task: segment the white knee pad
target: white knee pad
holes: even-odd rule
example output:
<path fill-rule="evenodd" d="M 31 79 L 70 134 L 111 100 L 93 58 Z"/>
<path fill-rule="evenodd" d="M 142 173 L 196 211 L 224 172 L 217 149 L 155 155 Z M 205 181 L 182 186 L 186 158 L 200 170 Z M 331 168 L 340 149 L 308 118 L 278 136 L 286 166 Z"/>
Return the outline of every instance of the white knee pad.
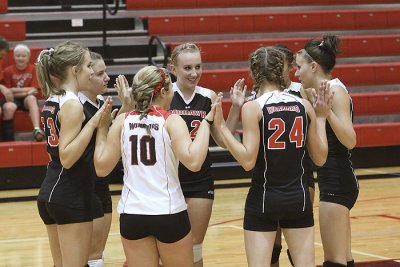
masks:
<path fill-rule="evenodd" d="M 104 267 L 104 260 L 102 259 L 97 259 L 95 260 L 89 260 L 88 263 L 89 267 Z"/>
<path fill-rule="evenodd" d="M 194 263 L 201 261 L 203 257 L 202 254 L 202 243 L 200 244 L 195 244 L 193 245 L 193 249 Z"/>

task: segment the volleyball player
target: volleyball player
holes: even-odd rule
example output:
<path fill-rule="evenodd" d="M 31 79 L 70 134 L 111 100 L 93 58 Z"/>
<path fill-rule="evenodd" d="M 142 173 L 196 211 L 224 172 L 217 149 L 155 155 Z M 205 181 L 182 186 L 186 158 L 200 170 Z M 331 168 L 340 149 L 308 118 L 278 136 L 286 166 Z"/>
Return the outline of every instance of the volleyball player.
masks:
<path fill-rule="evenodd" d="M 243 139 L 243 144 L 234 137 L 224 123 L 221 108 L 217 108 L 214 123 L 221 133 L 228 149 L 245 170 L 253 170 L 252 181 L 247 197 L 245 206 L 244 229 L 245 244 L 248 266 L 270 266 L 276 231 L 279 225 L 287 242 L 295 266 L 315 266 L 314 251 L 314 226 L 313 213 L 308 188 L 303 176 L 303 169 L 302 164 L 306 145 L 312 159 L 317 165 L 321 165 L 325 162 L 327 153 L 327 143 L 325 131 L 325 121 L 330 109 L 331 98 L 324 82 L 319 88 L 314 110 L 309 102 L 283 91 L 286 86 L 283 76 L 284 69 L 286 68 L 284 54 L 275 48 L 271 47 L 263 47 L 256 50 L 250 57 L 250 66 L 252 75 L 255 81 L 255 86 L 259 88 L 259 95 L 256 100 L 245 103 L 242 109 Z"/>
<path fill-rule="evenodd" d="M 122 114 L 115 119 L 107 135 L 109 122 L 105 122 L 98 130 L 96 138 L 95 161 L 96 172 L 101 176 L 107 175 L 114 167 L 121 155 L 124 167 L 124 185 L 118 207 L 120 215 L 120 231 L 125 254 L 129 266 L 141 266 L 145 267 L 158 266 L 160 258 L 164 266 L 184 267 L 193 266 L 192 233 L 185 201 L 178 178 L 178 163 L 180 162 L 192 171 L 199 171 L 207 155 L 210 130 L 215 108 L 205 116 L 200 123 L 195 139 L 192 141 L 184 120 L 178 115 L 168 112 L 174 94 L 171 80 L 165 69 L 149 66 L 143 68 L 135 75 L 132 87 L 133 96 L 136 106 L 134 111 Z M 221 102 L 219 97 L 215 103 Z"/>
<path fill-rule="evenodd" d="M 184 43 L 174 48 L 171 54 L 171 70 L 178 80 L 173 85 L 174 97 L 171 104 L 171 112 L 182 116 L 185 121 L 190 133 L 191 138 L 195 138 L 200 124 L 206 114 L 210 112 L 212 103 L 214 103 L 218 95 L 212 90 L 198 86 L 202 73 L 202 61 L 199 47 L 192 43 Z M 179 164 L 179 178 L 188 208 L 189 217 L 192 227 L 193 237 L 194 267 L 203 267 L 203 243 L 211 216 L 214 196 L 214 182 L 211 172 L 211 160 L 209 155 L 207 154 L 206 160 L 199 171 L 194 172 L 185 167 L 183 164 Z M 230 94 L 232 101 L 232 105 L 228 116 L 227 125 L 233 133 L 236 128 L 236 124 L 239 119 L 240 109 L 244 102 L 246 89 L 244 85 L 244 79 L 239 79 L 231 89 Z M 225 147 L 214 128 L 215 127 L 211 127 L 211 135 L 218 145 Z"/>
<path fill-rule="evenodd" d="M 334 95 L 332 108 L 328 115 L 326 129 L 329 147 L 327 162 L 317 170 L 317 175 L 320 194 L 319 215 L 320 231 L 324 253 L 324 267 L 343 266 L 355 266 L 351 251 L 351 240 L 350 211 L 357 199 L 359 191 L 358 181 L 353 171 L 351 159 L 351 149 L 356 145 L 356 134 L 353 127 L 353 104 L 345 85 L 337 78 L 333 79 L 331 74 L 336 62 L 336 55 L 339 51 L 339 37 L 332 35 L 325 35 L 322 40 L 309 40 L 297 54 L 296 59 L 297 69 L 295 74 L 300 80 L 304 88 L 314 88 L 323 80 L 327 80 Z M 312 99 L 313 95 L 309 94 Z"/>
<path fill-rule="evenodd" d="M 40 54 L 36 65 L 38 80 L 44 96 L 48 96 L 42 110 L 42 120 L 46 136 L 47 150 L 51 158 L 47 168 L 46 176 L 41 186 L 38 197 L 38 207 L 39 213 L 47 229 L 52 256 L 56 267 L 65 266 L 78 267 L 87 266 L 92 232 L 92 207 L 93 185 L 94 181 L 90 173 L 83 155 L 89 143 L 102 115 L 110 116 L 111 100 L 107 99 L 104 106 L 86 123 L 82 105 L 77 95 L 80 90 L 88 87 L 89 80 L 93 72 L 91 60 L 88 49 L 77 43 L 68 41 L 58 45 L 53 49 L 43 50 Z"/>

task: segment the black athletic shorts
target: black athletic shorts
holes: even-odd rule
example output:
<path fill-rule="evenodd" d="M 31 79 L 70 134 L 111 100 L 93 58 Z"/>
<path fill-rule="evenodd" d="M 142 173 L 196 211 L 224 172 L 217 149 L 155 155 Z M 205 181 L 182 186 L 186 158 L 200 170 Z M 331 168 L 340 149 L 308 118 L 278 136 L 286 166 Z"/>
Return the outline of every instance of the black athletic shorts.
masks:
<path fill-rule="evenodd" d="M 214 189 L 212 188 L 214 187 L 203 190 L 195 191 L 189 191 L 183 192 L 185 198 L 197 198 L 214 199 Z"/>
<path fill-rule="evenodd" d="M 153 236 L 162 243 L 173 243 L 178 241 L 185 237 L 190 232 L 191 228 L 188 215 L 187 210 L 175 214 L 159 215 L 148 215 L 126 214 L 120 214 L 120 233 L 123 238 L 130 240 L 138 240 L 149 236 Z"/>
<path fill-rule="evenodd" d="M 351 210 L 355 203 L 358 197 L 359 191 L 360 190 L 353 190 L 355 191 L 347 192 L 336 193 L 324 192 L 320 192 L 320 201 L 327 202 L 329 202 L 339 204 L 346 207 L 350 210 Z"/>
<path fill-rule="evenodd" d="M 305 172 L 303 176 L 304 180 L 307 182 L 307 186 L 312 188 L 315 189 L 315 181 L 313 171 L 308 171 L 310 172 Z"/>
<path fill-rule="evenodd" d="M 29 111 L 26 107 L 25 109 L 24 102 L 24 101 L 27 96 L 20 98 L 16 98 L 14 99 L 14 103 L 17 105 L 18 109 L 24 110 L 25 111 Z"/>
<path fill-rule="evenodd" d="M 303 211 L 283 213 L 277 214 L 270 214 L 246 210 L 244 217 L 243 227 L 245 230 L 263 232 L 277 231 L 278 225 L 282 228 L 303 228 L 310 227 L 314 226 L 313 212 L 311 208 L 310 210 Z"/>
<path fill-rule="evenodd" d="M 41 218 L 43 222 L 47 225 L 55 224 L 59 225 L 76 223 L 89 222 L 93 220 L 93 216 L 91 210 L 83 209 L 75 209 L 58 204 L 39 201 L 37 201 L 38 209 Z"/>
<path fill-rule="evenodd" d="M 104 214 L 111 213 L 112 213 L 112 201 L 111 194 L 109 188 L 108 180 L 104 179 L 104 181 L 95 181 L 94 199 L 94 203 L 92 204 L 93 208 L 93 214 L 94 218 L 99 218 L 104 216 Z M 96 178 L 98 179 L 102 179 L 104 178 Z"/>

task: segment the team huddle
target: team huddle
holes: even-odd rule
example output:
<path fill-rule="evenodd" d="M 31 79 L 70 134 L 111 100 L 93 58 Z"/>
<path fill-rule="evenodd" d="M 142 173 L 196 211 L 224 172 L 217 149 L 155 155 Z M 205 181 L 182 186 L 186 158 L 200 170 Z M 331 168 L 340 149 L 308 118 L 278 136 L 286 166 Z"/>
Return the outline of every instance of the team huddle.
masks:
<path fill-rule="evenodd" d="M 202 72 L 201 50 L 193 43 L 185 43 L 176 47 L 171 54 L 169 70 L 153 66 L 144 67 L 136 73 L 131 84 L 120 74 L 114 84 L 122 104 L 120 110 L 112 110 L 112 99 L 100 97 L 108 88 L 109 79 L 103 57 L 74 42 L 64 42 L 54 48 L 42 51 L 37 59 L 36 72 L 43 95 L 48 97 L 42 110 L 42 119 L 50 160 L 45 178 L 38 195 L 38 211 L 47 229 L 54 266 L 98 267 L 105 266 L 103 254 L 111 223 L 112 204 L 107 176 L 115 170 L 122 158 L 123 187 L 117 210 L 120 215 L 120 232 L 127 266 L 203 267 L 203 243 L 211 216 L 214 197 L 214 188 L 209 151 L 210 135 L 218 146 L 226 148 L 245 170 L 252 170 L 252 180 L 246 199 L 243 225 L 245 246 L 248 266 L 278 266 L 281 249 L 281 232 L 285 237 L 291 262 L 295 267 L 315 266 L 313 201 L 315 186 L 313 172 L 317 172 L 319 191 L 319 221 L 324 253 L 323 267 L 355 266 L 351 251 L 350 212 L 358 196 L 358 183 L 352 168 L 351 150 L 355 145 L 356 137 L 352 122 L 353 111 L 352 102 L 345 85 L 338 79 L 331 76 L 339 49 L 339 38 L 332 35 L 325 35 L 322 40 L 310 40 L 295 54 L 283 44 L 259 48 L 249 55 L 249 66 L 254 85 L 248 97 L 244 79 L 238 79 L 229 92 L 232 104 L 228 117 L 224 119 L 221 102 L 224 95 L 198 85 Z M 290 81 L 290 73 L 295 69 L 295 75 L 301 83 Z M 241 122 L 242 136 L 238 139 L 236 132 Z M 172 82 L 170 72 L 176 77 L 176 82 Z"/>

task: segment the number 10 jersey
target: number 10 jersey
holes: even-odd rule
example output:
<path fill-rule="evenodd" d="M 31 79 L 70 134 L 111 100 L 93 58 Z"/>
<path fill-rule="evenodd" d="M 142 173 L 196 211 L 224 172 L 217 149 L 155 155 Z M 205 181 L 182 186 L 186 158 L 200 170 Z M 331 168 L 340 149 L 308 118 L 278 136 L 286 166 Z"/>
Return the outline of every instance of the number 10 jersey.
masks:
<path fill-rule="evenodd" d="M 125 118 L 121 135 L 121 146 L 122 160 L 124 168 L 124 183 L 120 200 L 118 204 L 118 213 L 136 214 L 145 215 L 161 215 L 174 214 L 183 211 L 187 208 L 180 185 L 178 175 L 178 160 L 172 150 L 171 139 L 164 125 L 170 113 L 157 107 L 150 106 L 150 111 L 146 117 L 140 120 L 140 113 L 135 111 L 127 113 Z"/>

